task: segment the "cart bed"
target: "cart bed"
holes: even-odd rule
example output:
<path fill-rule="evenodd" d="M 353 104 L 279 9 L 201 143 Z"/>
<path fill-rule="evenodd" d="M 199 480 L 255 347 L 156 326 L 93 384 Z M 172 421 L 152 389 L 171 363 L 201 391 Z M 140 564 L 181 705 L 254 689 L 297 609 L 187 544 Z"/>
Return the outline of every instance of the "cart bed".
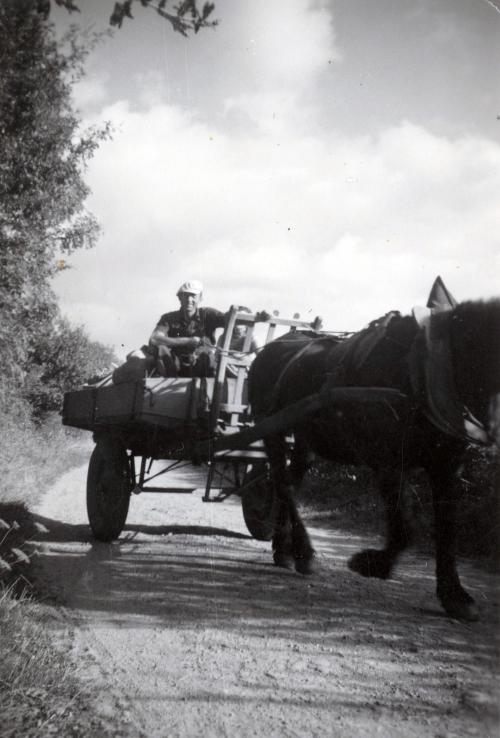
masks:
<path fill-rule="evenodd" d="M 210 404 L 214 394 L 215 379 L 210 378 L 147 378 L 142 380 L 115 385 L 110 384 L 93 387 L 89 386 L 76 391 L 66 393 L 63 408 L 63 424 L 87 430 L 94 430 L 104 426 L 128 426 L 133 425 L 161 427 L 167 430 L 173 430 L 188 424 L 207 423 Z M 243 411 L 246 404 L 246 382 L 243 393 L 236 404 L 237 379 L 226 378 L 223 391 L 223 402 L 237 411 Z"/>

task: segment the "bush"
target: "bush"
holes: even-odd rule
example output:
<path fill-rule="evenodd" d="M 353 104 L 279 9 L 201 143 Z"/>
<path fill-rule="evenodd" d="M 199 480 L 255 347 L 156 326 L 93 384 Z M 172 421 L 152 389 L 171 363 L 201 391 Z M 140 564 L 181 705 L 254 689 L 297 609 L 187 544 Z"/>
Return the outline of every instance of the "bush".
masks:
<path fill-rule="evenodd" d="M 56 411 L 62 406 L 64 393 L 78 387 L 91 378 L 109 372 L 112 366 L 117 360 L 113 349 L 91 339 L 81 326 L 72 327 L 66 319 L 58 318 L 52 325 L 48 326 L 45 334 L 38 335 L 29 352 L 29 361 L 24 384 L 23 395 L 30 404 L 32 415 L 38 422 L 45 420 L 48 413 Z"/>
<path fill-rule="evenodd" d="M 326 518 L 337 522 L 339 526 L 363 530 L 380 532 L 384 520 L 382 503 L 375 484 L 372 471 L 368 467 L 334 464 L 320 459 L 314 463 L 306 476 L 299 495 L 299 499 L 305 509 L 306 516 Z"/>
<path fill-rule="evenodd" d="M 367 468 L 332 464 L 324 461 L 317 461 L 306 476 L 299 498 L 305 509 L 306 516 L 333 520 L 338 527 L 383 535 L 385 528 L 385 521 L 382 501 L 376 487 L 373 473 Z M 457 536 L 458 552 L 460 556 L 485 558 L 498 569 L 500 562 L 500 510 L 498 497 L 500 474 L 500 466 L 497 454 L 494 450 L 474 447 L 469 447 L 465 457 L 461 477 L 461 493 L 457 513 Z M 433 546 L 433 511 L 431 491 L 426 476 L 423 472 L 415 471 L 410 475 L 401 499 L 404 515 L 412 532 L 415 543 L 427 550 Z"/>

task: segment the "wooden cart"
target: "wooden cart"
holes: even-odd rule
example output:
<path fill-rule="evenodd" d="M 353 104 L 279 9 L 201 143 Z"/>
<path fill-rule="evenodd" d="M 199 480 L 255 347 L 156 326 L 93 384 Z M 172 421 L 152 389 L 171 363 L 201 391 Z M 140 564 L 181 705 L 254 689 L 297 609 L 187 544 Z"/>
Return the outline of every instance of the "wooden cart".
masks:
<path fill-rule="evenodd" d="M 167 378 L 155 377 L 114 385 L 110 378 L 64 395 L 63 424 L 92 431 L 96 444 L 90 459 L 87 482 L 87 509 L 91 528 L 97 540 L 110 541 L 117 538 L 125 526 L 131 497 L 145 492 L 166 493 L 187 493 L 193 489 L 158 485 L 157 479 L 184 466 L 195 464 L 206 468 L 204 502 L 219 502 L 236 493 L 241 496 L 244 520 L 250 533 L 259 540 L 269 540 L 272 534 L 274 496 L 270 482 L 266 455 L 262 439 L 265 434 L 255 428 L 250 415 L 247 397 L 247 362 L 231 352 L 230 344 L 236 321 L 248 325 L 242 354 L 250 350 L 257 317 L 234 306 L 229 311 L 221 345 L 218 349 L 216 378 Z M 265 344 L 274 339 L 277 327 L 311 330 L 311 324 L 300 320 L 287 320 L 274 316 L 267 322 Z M 165 462 L 160 471 L 152 470 L 153 461 Z M 249 431 L 253 437 L 245 441 Z M 228 366 L 233 376 L 228 377 Z"/>

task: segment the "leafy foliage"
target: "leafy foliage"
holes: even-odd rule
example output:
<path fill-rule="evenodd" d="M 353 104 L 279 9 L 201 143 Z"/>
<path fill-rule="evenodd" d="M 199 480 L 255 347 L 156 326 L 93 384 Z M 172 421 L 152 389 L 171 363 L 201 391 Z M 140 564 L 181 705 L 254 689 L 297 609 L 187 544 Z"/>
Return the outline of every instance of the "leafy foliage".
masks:
<path fill-rule="evenodd" d="M 123 0 L 115 2 L 109 21 L 110 25 L 120 28 L 126 18 L 133 19 L 132 8 L 139 6 L 155 10 L 158 15 L 170 23 L 173 30 L 187 37 L 192 30 L 196 34 L 201 28 L 216 27 L 217 21 L 208 20 L 215 8 L 214 4 L 206 1 L 200 9 L 196 0 L 182 0 L 178 5 L 173 7 L 171 13 L 166 9 L 168 4 L 167 0 Z M 70 12 L 79 12 L 79 6 L 72 0 L 54 0 L 56 5 L 66 8 Z M 39 11 L 47 18 L 49 16 L 51 4 L 50 0 L 35 0 Z"/>
<path fill-rule="evenodd" d="M 62 406 L 64 393 L 80 385 L 93 376 L 105 372 L 116 359 L 113 350 L 96 341 L 91 341 L 82 326 L 72 327 L 67 320 L 60 319 L 44 334 L 40 334 L 31 347 L 24 387 L 24 395 L 29 402 L 34 416 L 38 420 L 43 420 L 49 412 L 59 410 Z"/>
<path fill-rule="evenodd" d="M 334 464 L 323 460 L 317 460 L 310 469 L 300 490 L 299 497 L 306 510 L 307 517 L 318 517 L 323 521 L 330 520 L 337 527 L 378 536 L 383 531 L 385 523 L 384 507 L 376 486 L 373 472 L 366 467 Z M 498 493 L 500 477 L 500 463 L 496 449 L 468 446 L 461 475 L 461 494 L 457 511 L 457 547 L 460 556 L 481 557 L 498 570 L 500 563 L 500 509 L 498 503 Z M 433 549 L 434 512 L 430 487 L 424 470 L 414 470 L 401 494 L 400 504 L 412 541 L 427 550 Z"/>
<path fill-rule="evenodd" d="M 200 11 L 195 0 L 184 0 L 177 6 L 173 8 L 173 13 L 169 12 L 165 9 L 167 5 L 167 0 L 158 0 L 157 4 L 149 0 L 139 0 L 140 4 L 144 7 L 154 8 L 159 15 L 170 23 L 174 31 L 178 32 L 185 36 L 192 30 L 197 34 L 200 28 L 217 25 L 217 21 L 207 21 L 214 9 L 215 5 L 206 1 Z M 116 2 L 110 20 L 110 25 L 121 27 L 125 18 L 133 18 L 132 12 L 132 7 L 134 0 L 125 0 L 122 2 Z"/>
<path fill-rule="evenodd" d="M 109 135 L 108 127 L 83 131 L 72 107 L 71 84 L 83 75 L 83 64 L 93 41 L 79 37 L 77 29 L 72 29 L 63 41 L 57 41 L 42 3 L 31 0 L 0 0 L 0 187 L 0 339 L 4 348 L 0 355 L 0 410 L 11 409 L 27 395 L 26 382 L 32 376 L 42 337 L 57 335 L 61 327 L 54 327 L 59 312 L 50 282 L 57 269 L 59 255 L 94 245 L 99 229 L 94 217 L 86 211 L 84 203 L 89 191 L 83 177 L 87 163 L 102 139 Z"/>

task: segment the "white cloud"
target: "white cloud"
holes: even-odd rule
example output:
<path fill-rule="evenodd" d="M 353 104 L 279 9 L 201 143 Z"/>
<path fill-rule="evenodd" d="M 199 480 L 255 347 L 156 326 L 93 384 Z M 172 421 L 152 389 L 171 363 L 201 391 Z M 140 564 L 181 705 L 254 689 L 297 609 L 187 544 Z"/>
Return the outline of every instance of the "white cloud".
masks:
<path fill-rule="evenodd" d="M 496 200 L 500 185 L 500 146 L 486 140 L 467 138 L 450 141 L 405 122 L 376 138 L 351 139 L 343 137 L 297 138 L 293 131 L 281 137 L 279 146 L 269 136 L 230 137 L 178 109 L 157 105 L 145 113 L 132 112 L 125 102 L 104 111 L 104 116 L 122 124 L 113 142 L 104 144 L 91 167 L 92 207 L 103 224 L 104 234 L 97 250 L 74 256 L 74 269 L 60 275 L 57 287 L 68 311 L 85 319 L 97 337 L 132 347 L 144 341 L 159 313 L 176 306 L 175 289 L 186 277 L 205 280 L 207 302 L 223 308 L 233 302 L 245 303 L 254 308 L 279 308 L 282 313 L 324 314 L 328 328 L 353 330 L 389 308 L 409 309 L 414 303 L 424 301 L 432 280 L 440 272 L 458 298 L 494 294 L 497 286 L 491 260 L 498 257 L 496 237 L 500 225 Z M 81 282 L 81 275 L 92 273 L 92 281 Z"/>
<path fill-rule="evenodd" d="M 220 40 L 231 45 L 231 58 L 241 73 L 245 86 L 262 91 L 289 88 L 304 88 L 331 61 L 339 56 L 335 43 L 334 32 L 329 4 L 324 2 L 313 3 L 308 0 L 289 0 L 285 3 L 266 0 L 253 0 L 253 2 L 238 4 L 238 15 L 232 19 L 231 25 L 221 24 L 220 28 L 227 37 Z"/>
<path fill-rule="evenodd" d="M 243 114 L 261 129 L 275 135 L 281 135 L 287 126 L 293 125 L 298 128 L 311 121 L 309 106 L 305 106 L 302 96 L 313 88 L 319 75 L 328 68 L 328 64 L 341 57 L 336 45 L 330 7 L 325 2 L 312 3 L 307 0 L 290 0 L 287 4 L 265 0 L 256 0 L 241 6 L 245 9 L 239 13 L 236 27 L 231 27 L 231 32 L 240 42 L 238 47 L 228 39 L 231 51 L 231 62 L 240 72 L 239 94 L 229 94 L 225 103 L 226 112 Z"/>
<path fill-rule="evenodd" d="M 161 102 L 161 76 L 144 76 L 143 110 L 125 100 L 95 111 L 91 122 L 111 120 L 116 130 L 113 141 L 101 145 L 87 177 L 93 193 L 89 204 L 103 225 L 103 236 L 97 249 L 73 256 L 74 268 L 59 275 L 56 286 L 68 315 L 87 324 L 96 338 L 130 349 L 144 342 L 160 313 L 176 307 L 175 289 L 187 278 L 200 278 L 206 283 L 205 302 L 223 308 L 234 302 L 256 308 L 279 309 L 281 314 L 324 315 L 326 328 L 351 331 L 390 309 L 407 310 L 425 301 L 433 279 L 439 272 L 459 300 L 498 293 L 497 278 L 500 259 L 497 238 L 500 227 L 497 199 L 500 188 L 500 145 L 480 136 L 441 137 L 409 121 L 396 122 L 378 135 L 355 136 L 319 128 L 315 108 L 303 102 L 329 60 L 338 58 L 330 15 L 322 4 L 311 6 L 303 0 L 283 4 L 261 0 L 241 6 L 236 20 L 218 39 L 232 44 L 229 57 L 241 79 L 236 95 L 230 85 L 224 102 L 227 117 L 219 119 Z M 94 82 L 79 99 L 98 100 L 105 87 Z M 229 126 L 231 116 L 242 116 L 242 126 Z"/>
<path fill-rule="evenodd" d="M 102 74 L 98 76 L 95 75 L 82 78 L 78 83 L 74 85 L 72 91 L 75 107 L 83 113 L 88 114 L 100 109 L 107 98 L 107 90 L 108 74 Z"/>

